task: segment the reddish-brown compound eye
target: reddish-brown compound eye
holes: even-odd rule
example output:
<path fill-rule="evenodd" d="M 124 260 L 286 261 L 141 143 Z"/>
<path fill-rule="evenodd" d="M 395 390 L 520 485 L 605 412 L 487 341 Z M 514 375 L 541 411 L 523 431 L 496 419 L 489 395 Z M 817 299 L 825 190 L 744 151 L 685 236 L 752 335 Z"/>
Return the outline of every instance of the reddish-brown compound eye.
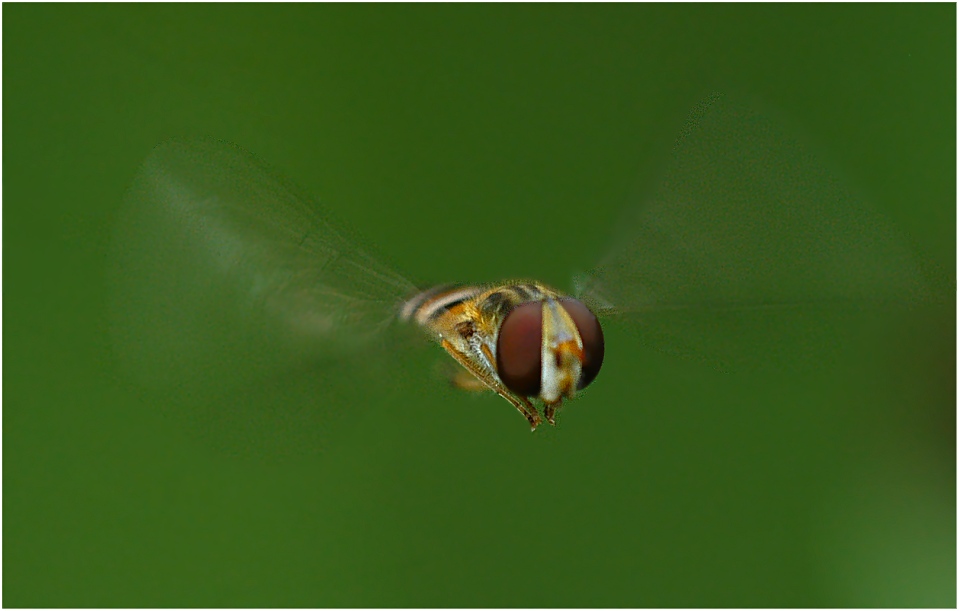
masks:
<path fill-rule="evenodd" d="M 518 305 L 509 312 L 501 325 L 497 343 L 497 367 L 499 376 L 508 389 L 520 396 L 534 396 L 539 395 L 541 384 L 542 302 L 534 301 Z"/>
<path fill-rule="evenodd" d="M 572 298 L 563 298 L 561 303 L 577 327 L 583 344 L 584 359 L 578 389 L 584 388 L 592 382 L 599 372 L 603 362 L 605 346 L 601 326 L 596 316 L 580 301 Z"/>
<path fill-rule="evenodd" d="M 541 386 L 542 344 L 542 302 L 537 301 L 520 304 L 508 313 L 501 326 L 497 344 L 497 367 L 500 378 L 511 391 L 522 396 L 535 396 L 539 394 Z M 571 298 L 564 298 L 560 302 L 578 328 L 583 344 L 584 360 L 578 389 L 582 389 L 594 380 L 601 367 L 604 356 L 604 339 L 598 319 L 582 302 Z"/>

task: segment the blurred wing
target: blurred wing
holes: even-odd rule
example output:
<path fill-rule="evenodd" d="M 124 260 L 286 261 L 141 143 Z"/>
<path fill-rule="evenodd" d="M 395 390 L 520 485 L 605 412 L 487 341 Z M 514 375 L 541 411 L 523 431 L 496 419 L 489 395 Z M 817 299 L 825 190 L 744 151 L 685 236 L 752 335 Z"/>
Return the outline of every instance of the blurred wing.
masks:
<path fill-rule="evenodd" d="M 577 279 L 577 293 L 598 313 L 633 315 L 647 338 L 668 351 L 704 356 L 727 364 L 743 359 L 756 361 L 766 357 L 753 341 L 775 342 L 776 333 L 809 328 L 824 311 L 858 312 L 880 304 L 906 304 L 923 297 L 921 278 L 908 252 L 879 217 L 839 184 L 796 140 L 777 130 L 772 121 L 716 95 L 697 107 L 677 145 L 664 181 L 655 195 L 623 223 L 610 252 L 593 271 Z"/>
<path fill-rule="evenodd" d="M 151 386 L 188 385 L 199 380 L 229 386 L 258 372 L 275 369 L 309 357 L 341 354 L 368 342 L 392 322 L 399 303 L 416 289 L 411 283 L 358 248 L 344 230 L 333 225 L 327 212 L 249 153 L 232 144 L 212 139 L 172 140 L 157 146 L 142 166 L 127 193 L 118 222 L 113 251 L 113 334 L 120 361 L 137 378 Z"/>

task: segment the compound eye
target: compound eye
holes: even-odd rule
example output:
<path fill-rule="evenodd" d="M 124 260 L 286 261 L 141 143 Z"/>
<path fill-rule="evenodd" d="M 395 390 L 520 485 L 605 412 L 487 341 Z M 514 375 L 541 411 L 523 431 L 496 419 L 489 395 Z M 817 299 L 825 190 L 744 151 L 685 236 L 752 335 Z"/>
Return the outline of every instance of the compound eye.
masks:
<path fill-rule="evenodd" d="M 542 301 L 522 303 L 509 312 L 501 325 L 497 346 L 497 367 L 500 378 L 509 390 L 521 396 L 537 396 L 541 389 L 542 347 Z M 604 356 L 604 338 L 598 319 L 582 302 L 571 298 L 564 298 L 559 301 L 577 327 L 583 344 L 584 359 L 578 389 L 584 388 L 594 380 L 601 368 Z"/>
<path fill-rule="evenodd" d="M 570 316 L 577 327 L 583 344 L 584 359 L 578 389 L 584 388 L 592 382 L 599 372 L 603 362 L 605 346 L 601 326 L 596 316 L 580 301 L 572 298 L 564 298 L 559 301 Z"/>
<path fill-rule="evenodd" d="M 509 312 L 501 325 L 497 343 L 497 367 L 499 376 L 508 389 L 520 396 L 534 396 L 539 395 L 541 384 L 542 316 L 542 302 L 536 301 L 519 304 Z"/>

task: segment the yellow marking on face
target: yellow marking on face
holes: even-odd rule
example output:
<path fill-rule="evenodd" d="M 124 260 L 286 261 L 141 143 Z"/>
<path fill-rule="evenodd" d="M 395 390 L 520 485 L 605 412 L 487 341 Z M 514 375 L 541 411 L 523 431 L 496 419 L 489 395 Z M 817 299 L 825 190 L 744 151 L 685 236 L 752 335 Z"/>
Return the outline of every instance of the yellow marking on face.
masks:
<path fill-rule="evenodd" d="M 557 366 L 562 367 L 564 362 L 567 362 L 567 356 L 571 356 L 582 363 L 584 359 L 584 352 L 581 346 L 578 345 L 575 340 L 570 339 L 556 346 L 554 354 L 555 354 Z"/>

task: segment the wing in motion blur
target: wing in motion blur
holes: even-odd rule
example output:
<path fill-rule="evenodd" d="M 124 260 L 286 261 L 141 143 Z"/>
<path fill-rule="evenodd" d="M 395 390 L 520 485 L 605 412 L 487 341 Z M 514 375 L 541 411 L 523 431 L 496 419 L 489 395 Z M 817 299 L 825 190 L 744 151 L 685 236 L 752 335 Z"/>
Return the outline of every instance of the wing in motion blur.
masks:
<path fill-rule="evenodd" d="M 795 139 L 781 132 L 771 120 L 717 94 L 696 108 L 675 148 L 672 162 L 658 191 L 621 224 L 609 253 L 593 271 L 576 279 L 577 291 L 591 308 L 600 313 L 633 315 L 653 342 L 670 351 L 705 356 L 710 360 L 762 359 L 743 334 L 757 330 L 784 329 L 786 319 L 826 309 L 854 310 L 884 304 L 905 304 L 920 299 L 924 293 L 922 280 L 910 255 L 880 218 L 847 190 Z"/>
<path fill-rule="evenodd" d="M 189 385 L 191 380 L 219 378 L 225 387 L 258 371 L 273 369 L 305 357 L 342 353 L 369 341 L 394 319 L 397 305 L 417 289 L 407 280 L 357 247 L 346 231 L 332 224 L 330 214 L 252 155 L 234 145 L 210 138 L 168 141 L 158 146 L 142 165 L 125 197 L 115 237 L 113 259 L 113 331 L 121 362 L 141 381 L 153 386 Z"/>

